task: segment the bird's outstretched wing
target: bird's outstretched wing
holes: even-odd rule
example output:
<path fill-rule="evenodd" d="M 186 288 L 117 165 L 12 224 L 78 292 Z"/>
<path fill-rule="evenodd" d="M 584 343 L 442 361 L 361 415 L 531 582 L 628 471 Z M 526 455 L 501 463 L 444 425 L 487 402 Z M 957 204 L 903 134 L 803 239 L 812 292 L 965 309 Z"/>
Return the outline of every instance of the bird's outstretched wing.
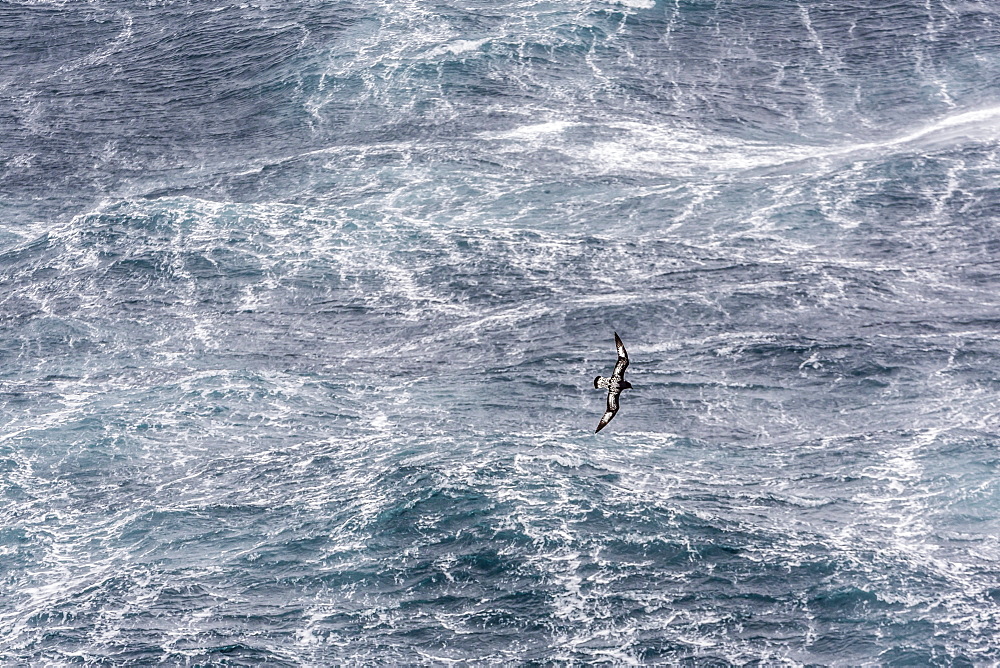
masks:
<path fill-rule="evenodd" d="M 611 420 L 615 416 L 615 412 L 607 411 L 602 417 L 594 433 L 596 433 L 602 430 Z"/>
<path fill-rule="evenodd" d="M 620 392 L 616 393 L 609 391 L 607 401 L 607 408 L 599 423 L 595 433 L 599 432 L 602 429 L 613 419 L 617 412 L 619 407 L 619 400 Z"/>
<path fill-rule="evenodd" d="M 617 349 L 618 359 L 613 374 L 615 376 L 621 377 L 629 364 L 629 360 L 627 352 L 620 337 L 615 332 L 615 340 Z"/>

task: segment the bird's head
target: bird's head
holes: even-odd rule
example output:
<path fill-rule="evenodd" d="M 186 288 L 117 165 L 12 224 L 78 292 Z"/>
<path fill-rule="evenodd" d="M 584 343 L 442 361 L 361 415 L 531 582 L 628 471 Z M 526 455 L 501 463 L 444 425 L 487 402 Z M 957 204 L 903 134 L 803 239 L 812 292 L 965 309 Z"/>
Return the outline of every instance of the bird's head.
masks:
<path fill-rule="evenodd" d="M 621 385 L 621 389 L 632 389 L 632 385 L 628 381 L 624 381 Z"/>

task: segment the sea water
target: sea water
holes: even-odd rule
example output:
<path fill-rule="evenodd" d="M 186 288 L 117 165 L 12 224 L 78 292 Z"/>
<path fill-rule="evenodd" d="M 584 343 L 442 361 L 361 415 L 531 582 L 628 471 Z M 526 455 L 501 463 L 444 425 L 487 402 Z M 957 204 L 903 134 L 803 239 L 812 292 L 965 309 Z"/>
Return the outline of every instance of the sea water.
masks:
<path fill-rule="evenodd" d="M 1000 659 L 1000 7 L 992 0 L 659 0 L 273 1 L 0 1 L 0 664 L 13 666 L 90 665 L 268 666 L 509 664 L 860 665 L 995 665 Z M 607 395 L 592 386 L 616 361 L 614 331 L 632 357 L 619 414 L 595 436 Z"/>

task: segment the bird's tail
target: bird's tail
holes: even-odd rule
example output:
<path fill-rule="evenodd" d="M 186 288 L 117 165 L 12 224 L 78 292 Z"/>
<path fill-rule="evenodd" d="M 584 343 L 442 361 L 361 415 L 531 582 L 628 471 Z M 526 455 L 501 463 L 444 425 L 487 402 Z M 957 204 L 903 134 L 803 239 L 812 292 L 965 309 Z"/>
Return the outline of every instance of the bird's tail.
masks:
<path fill-rule="evenodd" d="M 601 377 L 598 375 L 594 380 L 594 387 L 595 389 L 600 387 L 599 384 Z"/>

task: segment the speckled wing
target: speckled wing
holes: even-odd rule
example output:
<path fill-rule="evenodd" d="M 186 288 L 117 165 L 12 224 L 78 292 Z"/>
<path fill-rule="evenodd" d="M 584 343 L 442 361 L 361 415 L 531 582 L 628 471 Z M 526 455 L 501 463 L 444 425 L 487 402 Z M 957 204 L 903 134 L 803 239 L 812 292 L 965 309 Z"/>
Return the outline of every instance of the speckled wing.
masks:
<path fill-rule="evenodd" d="M 620 380 L 629 364 L 629 360 L 627 352 L 620 337 L 615 332 L 615 340 L 617 349 L 618 359 L 612 376 L 618 377 Z"/>
<path fill-rule="evenodd" d="M 599 432 L 602 429 L 614 418 L 618 410 L 620 392 L 613 392 L 609 391 L 607 401 L 607 409 L 600 421 L 595 433 Z"/>

